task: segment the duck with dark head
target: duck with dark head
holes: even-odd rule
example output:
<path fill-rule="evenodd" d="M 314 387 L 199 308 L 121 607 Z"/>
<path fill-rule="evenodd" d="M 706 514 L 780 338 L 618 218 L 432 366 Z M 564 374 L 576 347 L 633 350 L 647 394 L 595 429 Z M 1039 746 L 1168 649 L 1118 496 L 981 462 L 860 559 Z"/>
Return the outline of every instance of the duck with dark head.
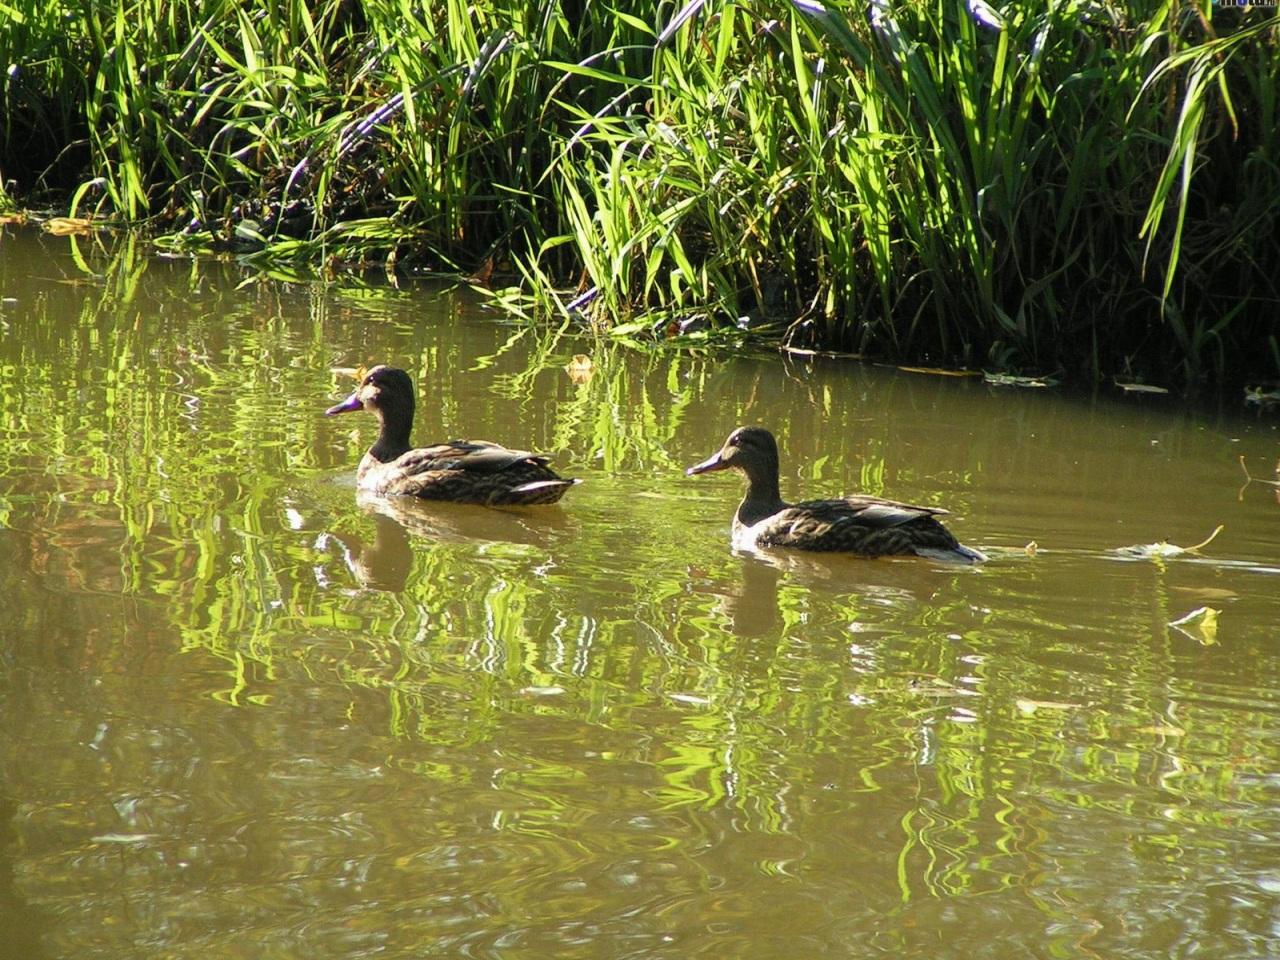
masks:
<path fill-rule="evenodd" d="M 733 431 L 716 454 L 685 471 L 689 476 L 733 468 L 745 476 L 748 487 L 733 519 L 733 545 L 739 548 L 782 547 L 814 551 L 843 552 L 866 557 L 912 555 L 968 563 L 986 560 L 982 553 L 960 544 L 936 517 L 948 512 L 938 508 L 916 506 L 866 495 L 851 495 L 836 499 L 811 500 L 789 505 L 780 497 L 778 448 L 772 433 L 761 427 L 743 426 Z"/>
<path fill-rule="evenodd" d="M 366 409 L 380 421 L 379 437 L 361 460 L 357 474 L 357 488 L 377 494 L 412 496 L 422 499 L 491 505 L 530 505 L 555 503 L 579 480 L 559 477 L 548 465 L 549 456 L 508 448 L 486 441 L 455 440 L 416 449 L 409 444 L 415 408 L 413 383 L 405 370 L 381 364 L 363 373 L 355 391 L 344 401 L 324 411 L 329 416 Z"/>

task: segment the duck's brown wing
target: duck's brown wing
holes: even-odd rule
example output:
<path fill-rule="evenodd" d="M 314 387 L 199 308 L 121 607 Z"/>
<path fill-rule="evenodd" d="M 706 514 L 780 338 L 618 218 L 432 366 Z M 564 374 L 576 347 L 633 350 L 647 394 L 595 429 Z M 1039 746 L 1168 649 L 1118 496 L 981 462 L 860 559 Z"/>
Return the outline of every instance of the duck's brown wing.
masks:
<path fill-rule="evenodd" d="M 765 546 L 788 547 L 819 551 L 839 551 L 871 556 L 912 554 L 925 551 L 956 550 L 958 542 L 935 517 L 948 513 L 940 508 L 924 507 L 867 496 L 855 495 L 839 499 L 806 501 L 786 508 L 771 517 L 757 530 L 756 543 Z"/>
<path fill-rule="evenodd" d="M 511 449 L 488 441 L 453 440 L 435 445 L 409 450 L 389 466 L 407 477 L 418 473 L 442 470 L 457 470 L 479 474 L 499 473 L 525 463 L 544 467 L 549 461 L 549 457 L 527 451 Z"/>
<path fill-rule="evenodd" d="M 453 440 L 445 443 L 411 450 L 384 467 L 385 479 L 378 485 L 380 493 L 411 496 L 428 499 L 490 504 L 540 504 L 557 502 L 576 480 L 561 478 L 548 465 L 548 456 L 508 448 L 486 441 Z"/>

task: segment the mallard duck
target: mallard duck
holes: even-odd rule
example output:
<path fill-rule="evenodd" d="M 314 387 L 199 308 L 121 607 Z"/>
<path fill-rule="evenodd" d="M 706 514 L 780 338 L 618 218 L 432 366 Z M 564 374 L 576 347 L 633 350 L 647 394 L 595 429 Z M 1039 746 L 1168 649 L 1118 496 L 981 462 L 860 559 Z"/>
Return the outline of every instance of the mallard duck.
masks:
<path fill-rule="evenodd" d="M 548 465 L 549 457 L 484 441 L 454 440 L 428 447 L 412 448 L 409 441 L 416 404 L 412 382 L 406 371 L 381 364 L 367 371 L 349 398 L 325 411 L 328 416 L 365 409 L 377 416 L 381 424 L 378 439 L 361 460 L 357 474 L 357 488 L 378 494 L 413 496 L 423 499 L 494 505 L 527 505 L 556 503 L 579 480 L 559 477 Z"/>
<path fill-rule="evenodd" d="M 865 495 L 853 495 L 838 499 L 812 500 L 790 505 L 782 500 L 779 493 L 779 464 L 777 444 L 772 434 L 762 427 L 739 427 L 731 433 L 718 453 L 685 471 L 689 476 L 732 468 L 746 475 L 747 488 L 733 521 L 733 544 L 738 548 L 785 547 L 814 551 L 843 552 L 864 556 L 911 555 L 973 563 L 987 559 L 982 553 L 959 544 L 955 537 L 935 518 L 948 512 L 942 509 L 916 506 Z"/>

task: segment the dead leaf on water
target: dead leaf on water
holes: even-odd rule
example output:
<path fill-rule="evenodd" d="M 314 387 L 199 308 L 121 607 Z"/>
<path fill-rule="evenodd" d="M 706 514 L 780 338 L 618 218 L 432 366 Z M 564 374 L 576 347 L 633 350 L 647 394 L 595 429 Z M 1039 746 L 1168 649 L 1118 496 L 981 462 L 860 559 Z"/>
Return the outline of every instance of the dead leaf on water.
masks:
<path fill-rule="evenodd" d="M 1182 617 L 1169 623 L 1170 626 L 1207 646 L 1216 643 L 1219 609 L 1207 606 L 1201 606 Z"/>
<path fill-rule="evenodd" d="M 1246 387 L 1244 391 L 1245 396 L 1243 401 L 1247 404 L 1254 404 L 1262 406 L 1268 406 L 1273 404 L 1280 403 L 1280 389 L 1275 389 L 1267 391 L 1260 387 L 1252 388 Z"/>
<path fill-rule="evenodd" d="M 84 218 L 55 217 L 45 221 L 41 225 L 42 230 L 55 236 L 63 236 L 76 235 L 87 236 L 92 234 L 94 230 L 93 222 Z"/>
<path fill-rule="evenodd" d="M 906 372 L 951 377 L 976 377 L 984 375 L 979 371 L 975 371 L 960 369 L 953 369 L 907 366 L 898 366 L 899 370 Z"/>
<path fill-rule="evenodd" d="M 1135 383 L 1125 383 L 1117 381 L 1114 384 L 1126 392 L 1140 393 L 1163 394 L 1169 393 L 1168 389 L 1161 387 L 1147 384 Z"/>
<path fill-rule="evenodd" d="M 330 371 L 333 375 L 348 377 L 359 382 L 362 382 L 368 371 L 364 365 L 356 367 L 331 367 Z"/>
<path fill-rule="evenodd" d="M 1074 703 L 1036 700 L 1021 698 L 1015 699 L 1015 705 L 1020 714 L 1027 716 L 1033 715 L 1038 710 L 1072 710 L 1077 709 L 1082 705 Z"/>
<path fill-rule="evenodd" d="M 1169 724 L 1156 724 L 1143 727 L 1137 729 L 1137 732 L 1157 735 L 1162 736 L 1175 736 L 1179 737 L 1184 736 L 1186 731 L 1179 727 Z"/>
<path fill-rule="evenodd" d="M 1164 541 L 1151 544 L 1135 545 L 1117 548 L 1116 552 L 1122 555 L 1143 559 L 1176 557 L 1185 553 L 1195 553 L 1213 541 L 1225 527 L 1220 524 L 1206 539 L 1190 547 L 1183 547 Z"/>
<path fill-rule="evenodd" d="M 1028 542 L 1024 548 L 1026 555 L 1030 557 L 1034 557 L 1038 550 L 1038 544 L 1035 540 Z"/>
<path fill-rule="evenodd" d="M 784 352 L 800 356 L 805 356 L 843 359 L 863 359 L 863 354 L 850 352 L 821 350 L 798 347 L 784 344 L 779 348 Z"/>
<path fill-rule="evenodd" d="M 983 371 L 983 377 L 985 382 L 992 385 L 1013 386 L 1032 388 L 1045 388 L 1057 385 L 1058 381 L 1047 377 L 1019 376 L 987 372 Z"/>
<path fill-rule="evenodd" d="M 25 225 L 27 221 L 27 214 L 21 210 L 12 212 L 0 214 L 0 225 Z"/>
<path fill-rule="evenodd" d="M 594 364 L 591 358 L 584 354 L 575 354 L 564 368 L 572 382 L 579 384 L 585 383 L 590 380 L 594 372 Z"/>

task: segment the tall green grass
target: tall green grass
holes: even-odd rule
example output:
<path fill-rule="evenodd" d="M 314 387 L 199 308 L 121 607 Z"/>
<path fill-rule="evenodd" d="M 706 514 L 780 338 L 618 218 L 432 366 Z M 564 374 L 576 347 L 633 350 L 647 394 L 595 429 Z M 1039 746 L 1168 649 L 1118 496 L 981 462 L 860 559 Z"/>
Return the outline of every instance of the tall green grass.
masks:
<path fill-rule="evenodd" d="M 902 360 L 1200 381 L 1280 375 L 1275 269 L 1280 186 L 1276 99 L 1280 33 L 1275 9 L 1160 2 L 851 0 L 630 6 L 626 11 L 582 3 L 441 0 L 425 7 L 402 0 L 213 0 L 120 0 L 88 5 L 11 0 L 0 36 L 4 117 L 0 137 L 0 179 L 30 197 L 60 187 L 79 210 L 150 225 L 168 248 L 234 251 L 266 261 L 387 261 L 469 272 L 495 261 L 519 282 L 497 299 L 525 313 L 561 314 L 628 334 L 752 329 L 802 345 L 831 345 Z"/>

